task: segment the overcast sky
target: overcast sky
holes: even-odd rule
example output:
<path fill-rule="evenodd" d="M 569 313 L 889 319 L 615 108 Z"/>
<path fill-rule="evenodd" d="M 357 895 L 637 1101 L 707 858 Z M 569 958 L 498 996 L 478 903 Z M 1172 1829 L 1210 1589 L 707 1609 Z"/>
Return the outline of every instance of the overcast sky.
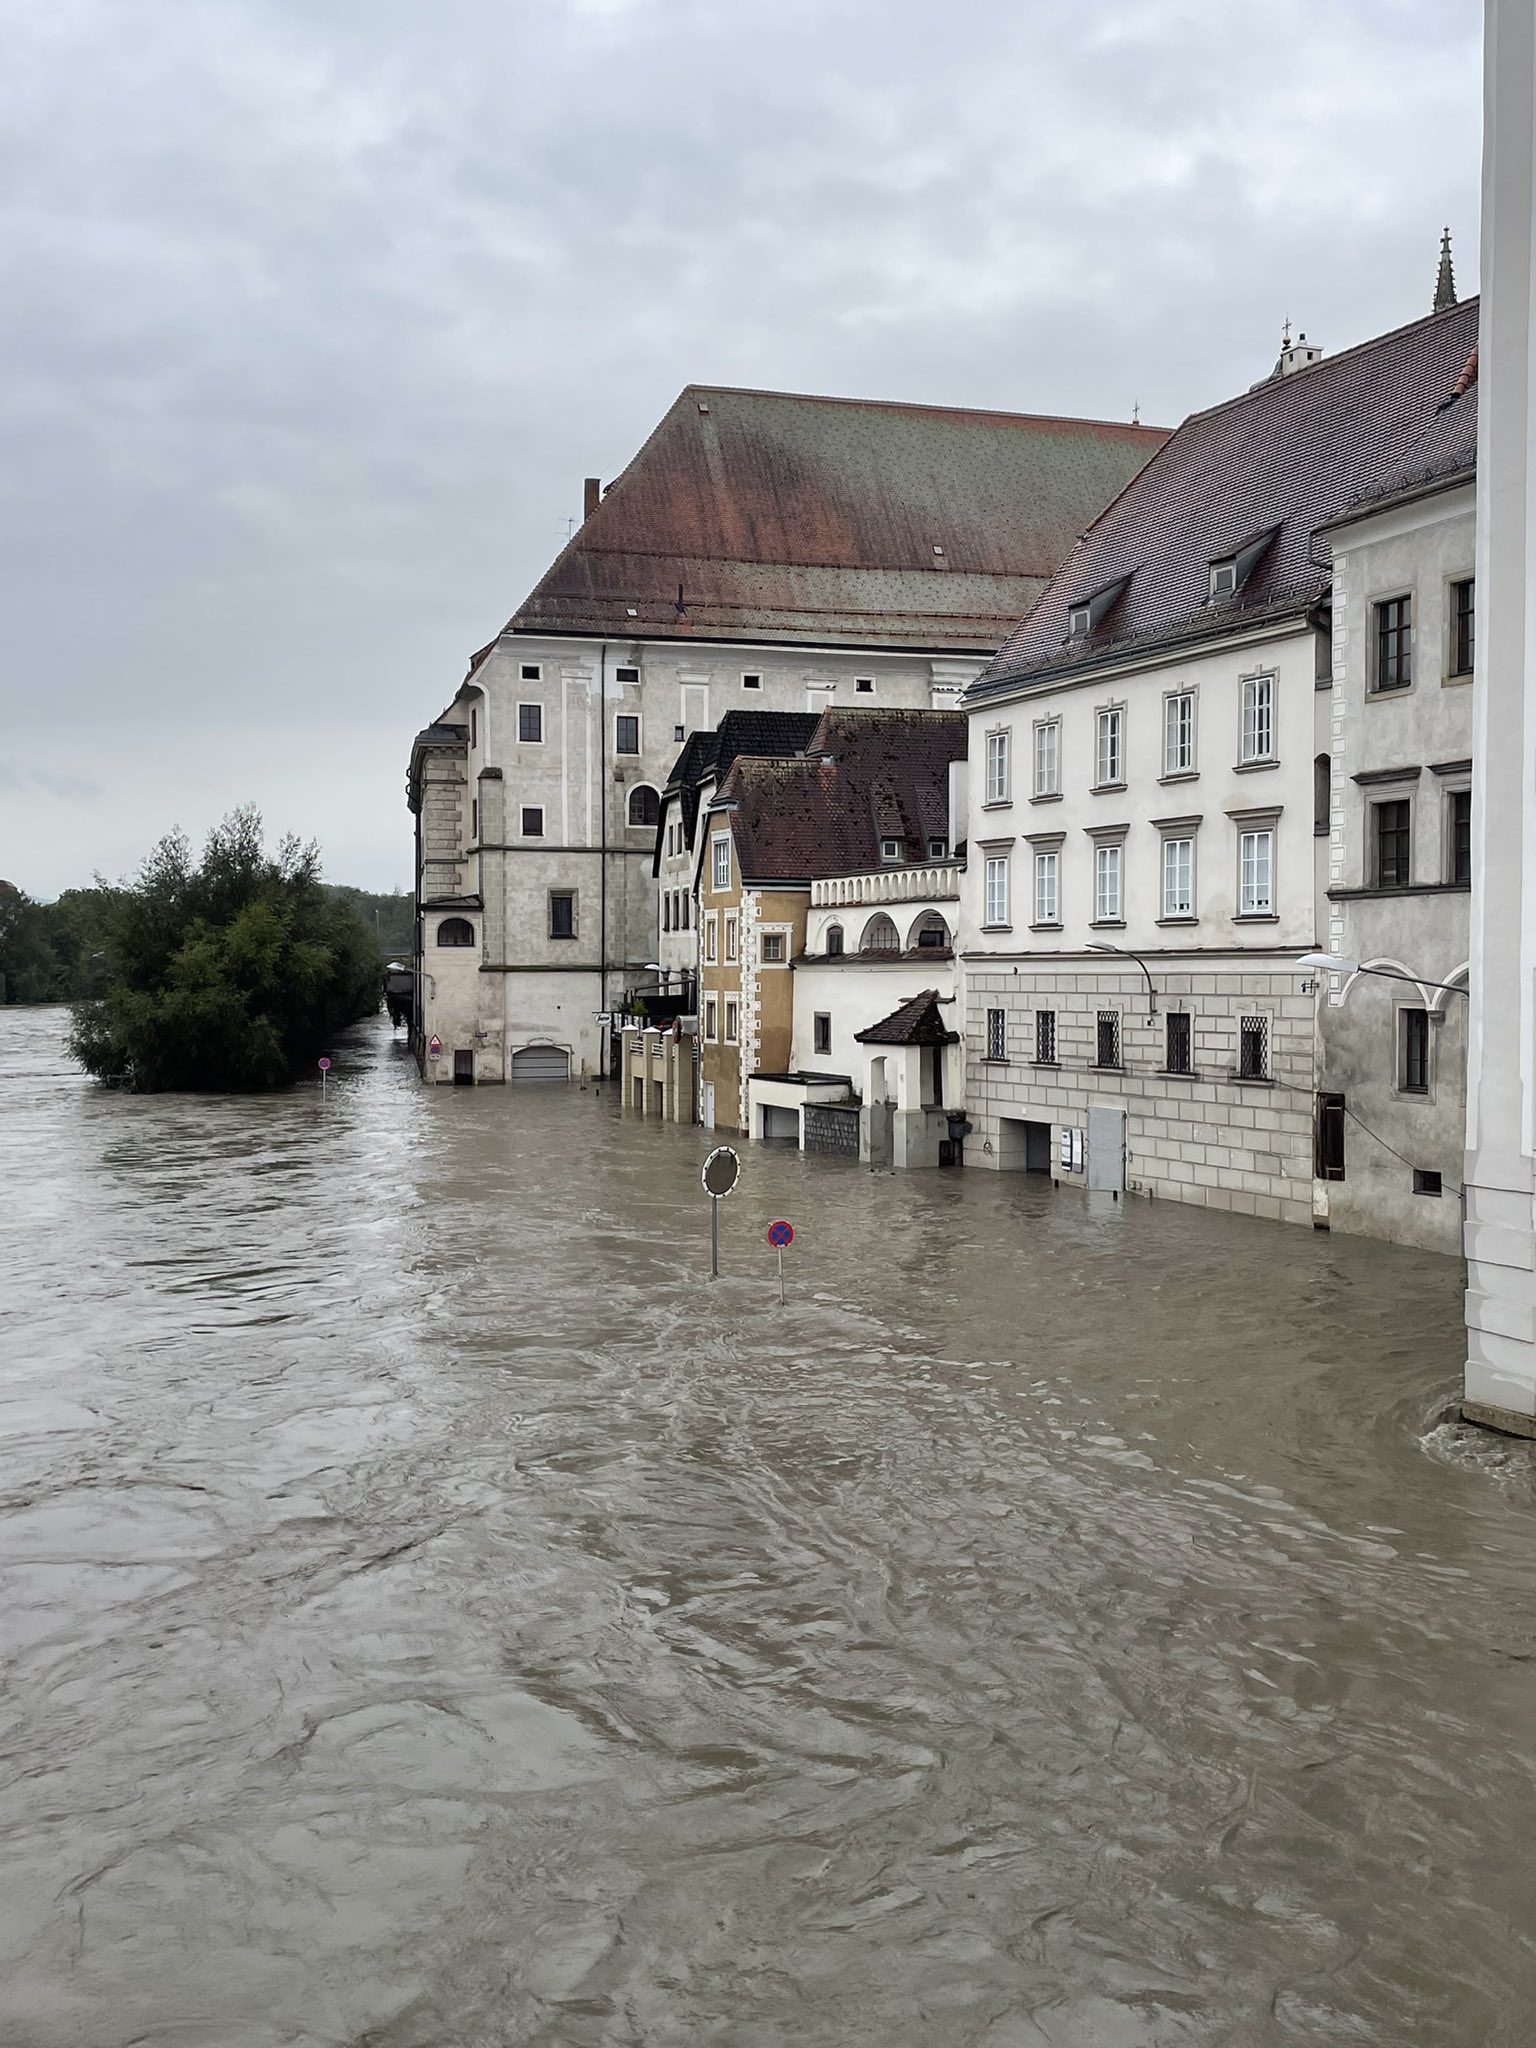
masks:
<path fill-rule="evenodd" d="M 1453 226 L 1461 291 L 1476 289 L 1480 6 L 1472 0 L 499 0 L 0 0 L 0 873 L 38 895 L 129 869 L 172 823 L 195 836 L 239 800 L 322 844 L 332 879 L 408 887 L 411 845 L 402 787 L 410 735 L 450 700 L 469 653 L 497 631 L 561 545 L 587 473 L 613 476 L 688 380 L 1112 417 L 1173 423 L 1268 371 L 1285 314 L 1332 351 L 1429 310 L 1440 227 Z"/>

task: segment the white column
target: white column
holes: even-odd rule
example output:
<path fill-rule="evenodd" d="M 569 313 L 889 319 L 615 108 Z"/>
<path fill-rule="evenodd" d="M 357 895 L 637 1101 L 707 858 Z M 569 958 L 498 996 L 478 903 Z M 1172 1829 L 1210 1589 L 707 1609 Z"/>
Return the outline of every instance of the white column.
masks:
<path fill-rule="evenodd" d="M 1486 0 L 1477 510 L 1477 638 L 1474 706 L 1473 861 L 1465 1246 L 1468 1262 L 1465 1412 L 1473 1419 L 1536 1435 L 1536 1216 L 1533 1212 L 1533 997 L 1536 993 L 1536 761 L 1536 560 L 1536 404 L 1532 286 L 1536 271 L 1536 211 L 1533 207 L 1533 125 L 1536 121 L 1536 21 L 1531 0 Z"/>

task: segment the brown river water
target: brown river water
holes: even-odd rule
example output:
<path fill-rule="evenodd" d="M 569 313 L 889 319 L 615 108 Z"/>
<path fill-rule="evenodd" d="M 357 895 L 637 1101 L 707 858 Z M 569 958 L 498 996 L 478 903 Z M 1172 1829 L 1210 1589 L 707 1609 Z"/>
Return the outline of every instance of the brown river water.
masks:
<path fill-rule="evenodd" d="M 128 1098 L 90 1088 L 63 1055 L 61 1012 L 0 1012 L 0 2042 L 7 2048 L 609 2048 L 609 2044 L 871 2044 L 871 2048 L 1185 2048 L 1185 2044 L 1531 2044 L 1536 2026 L 1536 1450 L 1437 1421 L 1459 1371 L 1459 1270 L 1447 1259 L 1163 1205 L 1094 1205 L 1035 1181 L 978 1172 L 893 1176 L 758 1147 L 722 1214 L 722 1281 L 709 1285 L 704 1133 L 640 1125 L 588 1091 L 425 1091 L 381 1020 L 338 1051 L 334 1084 L 268 1099 Z M 797 1225 L 784 1309 L 763 1232 L 781 1214 Z"/>

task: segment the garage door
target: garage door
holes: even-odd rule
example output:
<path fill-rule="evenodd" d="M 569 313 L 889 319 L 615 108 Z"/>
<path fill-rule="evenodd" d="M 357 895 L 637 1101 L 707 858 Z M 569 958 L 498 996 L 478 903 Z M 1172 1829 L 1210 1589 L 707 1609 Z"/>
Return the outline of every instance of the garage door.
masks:
<path fill-rule="evenodd" d="M 797 1109 L 780 1105 L 765 1105 L 763 1112 L 763 1136 L 766 1141 L 785 1140 L 798 1143 L 800 1135 L 800 1117 Z"/>
<path fill-rule="evenodd" d="M 569 1054 L 565 1049 L 550 1045 L 536 1045 L 518 1050 L 512 1055 L 511 1076 L 512 1082 L 567 1082 L 570 1076 Z"/>

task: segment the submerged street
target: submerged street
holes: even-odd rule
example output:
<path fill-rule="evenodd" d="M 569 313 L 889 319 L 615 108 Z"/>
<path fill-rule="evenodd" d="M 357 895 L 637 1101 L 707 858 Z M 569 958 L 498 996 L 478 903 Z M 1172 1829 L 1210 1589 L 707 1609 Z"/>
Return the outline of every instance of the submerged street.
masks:
<path fill-rule="evenodd" d="M 382 1019 L 337 1051 L 331 1087 L 263 1098 L 122 1097 L 89 1087 L 62 1052 L 63 1012 L 0 1010 L 3 1326 L 0 1513 L 0 1965 L 7 2048 L 474 2048 L 719 2042 L 733 2048 L 1164 2048 L 1164 2044 L 1526 2044 L 1536 1992 L 1536 1448 L 1439 1421 L 1462 1368 L 1460 1267 L 1421 1253 L 1144 1202 L 1096 1206 L 1023 1175 L 889 1175 L 755 1147 L 722 1214 L 722 1282 L 709 1286 L 704 1132 L 641 1124 L 579 1089 L 424 1090 Z M 782 1310 L 767 1224 L 796 1225 Z"/>

